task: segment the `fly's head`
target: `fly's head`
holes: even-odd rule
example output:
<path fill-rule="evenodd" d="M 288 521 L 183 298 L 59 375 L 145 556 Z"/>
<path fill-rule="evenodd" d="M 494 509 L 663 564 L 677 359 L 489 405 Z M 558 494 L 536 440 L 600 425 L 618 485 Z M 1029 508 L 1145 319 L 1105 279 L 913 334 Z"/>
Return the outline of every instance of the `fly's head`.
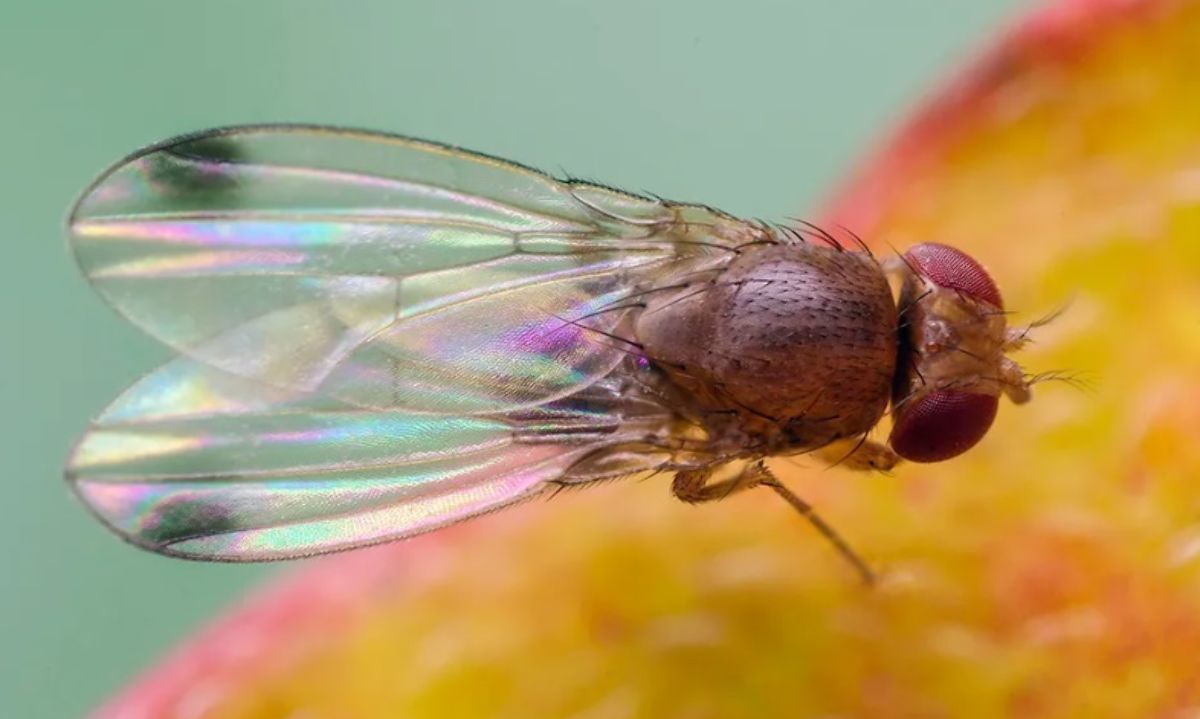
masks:
<path fill-rule="evenodd" d="M 1030 381 L 1018 364 L 1006 356 L 1026 343 L 1029 328 L 1008 328 L 1000 291 L 986 270 L 966 253 L 945 245 L 927 242 L 910 248 L 892 268 L 900 277 L 899 355 L 893 390 L 893 427 L 888 443 L 899 456 L 914 462 L 936 462 L 960 455 L 981 440 L 994 421 L 1002 394 L 1018 405 L 1030 400 Z"/>

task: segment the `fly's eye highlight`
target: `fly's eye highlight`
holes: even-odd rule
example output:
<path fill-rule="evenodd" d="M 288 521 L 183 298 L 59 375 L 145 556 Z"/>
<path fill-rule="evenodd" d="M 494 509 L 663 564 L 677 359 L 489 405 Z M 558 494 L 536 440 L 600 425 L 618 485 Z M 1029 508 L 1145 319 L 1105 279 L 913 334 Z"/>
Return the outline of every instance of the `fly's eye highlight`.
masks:
<path fill-rule="evenodd" d="M 890 446 L 900 456 L 912 462 L 925 463 L 942 461 L 962 454 L 980 441 L 993 423 L 998 409 L 998 396 L 950 389 L 940 389 L 931 391 L 898 408 L 889 441 Z"/>
<path fill-rule="evenodd" d="M 998 286 L 985 269 L 975 260 L 964 252 L 949 246 L 937 243 L 924 243 L 913 246 L 903 256 L 911 267 L 934 284 L 940 287 L 957 291 L 977 301 L 983 301 L 997 308 L 1004 308 Z"/>

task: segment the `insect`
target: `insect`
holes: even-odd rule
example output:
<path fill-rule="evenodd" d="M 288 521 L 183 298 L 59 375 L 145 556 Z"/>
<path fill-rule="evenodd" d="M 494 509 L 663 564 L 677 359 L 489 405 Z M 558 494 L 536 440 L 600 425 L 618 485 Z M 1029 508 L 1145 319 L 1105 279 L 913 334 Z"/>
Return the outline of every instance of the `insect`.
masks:
<path fill-rule="evenodd" d="M 760 484 L 777 492 L 814 524 L 869 581 L 872 571 L 841 537 L 767 469 L 768 457 L 809 454 L 852 468 L 888 470 L 900 459 L 938 462 L 966 451 L 988 432 L 1002 394 L 1018 404 L 1030 399 L 1030 378 L 1006 355 L 1024 344 L 1029 328 L 1009 328 L 997 286 L 977 261 L 949 246 L 925 243 L 881 263 L 861 241 L 851 248 L 813 225 L 783 226 L 739 219 L 709 207 L 665 201 L 576 180 L 557 180 L 532 169 L 457 148 L 389 135 L 312 126 L 239 126 L 180 137 L 137 152 L 102 174 L 71 211 L 68 230 L 79 265 L 95 289 L 129 320 L 180 355 L 134 384 L 95 419 L 69 457 L 66 474 L 76 493 L 105 525 L 139 547 L 184 558 L 248 562 L 300 557 L 413 536 L 562 488 L 643 473 L 672 473 L 672 492 L 685 502 L 707 502 Z M 894 423 L 887 444 L 868 438 L 890 405 Z"/>

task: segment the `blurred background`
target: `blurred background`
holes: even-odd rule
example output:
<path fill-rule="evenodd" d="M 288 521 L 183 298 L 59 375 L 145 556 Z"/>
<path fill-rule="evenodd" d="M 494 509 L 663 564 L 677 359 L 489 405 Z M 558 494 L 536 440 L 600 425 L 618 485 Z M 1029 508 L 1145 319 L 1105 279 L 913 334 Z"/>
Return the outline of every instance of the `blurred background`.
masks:
<path fill-rule="evenodd" d="M 7 248 L 0 284 L 4 331 L 0 341 L 0 476 L 6 490 L 0 512 L 0 717 L 77 717 L 275 568 L 184 563 L 133 550 L 103 531 L 69 495 L 60 478 L 61 462 L 78 432 L 120 390 L 166 357 L 164 350 L 116 318 L 78 275 L 64 243 L 63 216 L 76 194 L 106 165 L 142 145 L 182 132 L 232 123 L 292 121 L 358 126 L 445 141 L 546 169 L 678 199 L 709 203 L 740 215 L 780 218 L 810 210 L 895 121 L 1015 10 L 1015 0 L 942 0 L 724 3 L 551 0 L 512 2 L 277 2 L 6 3 L 0 11 L 0 188 L 0 234 Z"/>

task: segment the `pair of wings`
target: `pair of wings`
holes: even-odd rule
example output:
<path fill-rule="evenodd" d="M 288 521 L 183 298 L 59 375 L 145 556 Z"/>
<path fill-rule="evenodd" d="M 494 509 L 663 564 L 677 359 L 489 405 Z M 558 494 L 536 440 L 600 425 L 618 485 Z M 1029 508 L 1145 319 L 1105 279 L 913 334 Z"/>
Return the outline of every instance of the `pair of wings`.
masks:
<path fill-rule="evenodd" d="M 629 347 L 606 339 L 623 321 L 622 301 L 689 268 L 727 261 L 739 243 L 761 238 L 763 229 L 700 206 L 671 204 L 576 181 L 560 181 L 525 167 L 445 146 L 387 135 L 308 126 L 263 126 L 222 129 L 179 138 L 136 153 L 103 174 L 81 198 L 69 218 L 72 247 L 87 279 L 122 315 L 181 354 L 128 389 L 94 421 L 70 457 L 66 473 L 77 493 L 105 524 L 136 545 L 170 555 L 230 561 L 280 559 L 345 549 L 417 534 L 532 497 L 555 483 L 584 481 L 654 469 L 669 460 L 662 452 L 626 449 L 669 423 L 669 411 L 629 397 L 617 368 L 629 359 Z"/>

